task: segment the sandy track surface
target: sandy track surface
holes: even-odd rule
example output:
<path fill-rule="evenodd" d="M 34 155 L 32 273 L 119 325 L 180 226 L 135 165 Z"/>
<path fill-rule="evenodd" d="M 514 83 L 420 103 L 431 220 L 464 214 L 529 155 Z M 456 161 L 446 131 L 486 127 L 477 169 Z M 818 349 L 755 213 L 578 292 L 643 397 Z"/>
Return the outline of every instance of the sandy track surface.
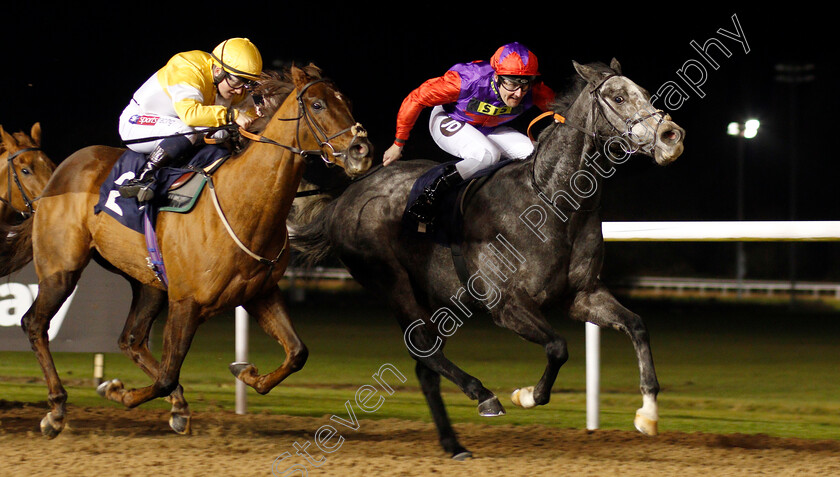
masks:
<path fill-rule="evenodd" d="M 190 436 L 179 436 L 168 429 L 168 411 L 69 407 L 69 427 L 53 441 L 42 438 L 37 426 L 46 409 L 42 406 L 0 401 L 0 476 L 132 476 L 165 475 L 180 477 L 197 476 L 297 476 L 508 476 L 555 475 L 578 476 L 744 476 L 748 475 L 799 476 L 840 476 L 840 441 L 816 441 L 749 435 L 721 435 L 667 432 L 653 438 L 626 431 L 594 431 L 528 426 L 456 424 L 461 441 L 475 456 L 464 462 L 452 461 L 439 449 L 433 424 L 392 419 L 359 421 L 357 430 L 350 430 L 324 418 L 297 417 L 276 415 L 237 415 L 228 411 L 195 413 Z M 324 454 L 315 446 L 315 432 L 329 423 L 340 432 L 326 443 L 337 446 L 339 435 L 345 439 L 332 453 Z M 309 442 L 310 461 L 296 453 L 295 443 L 303 447 Z M 286 460 L 277 459 L 288 451 Z"/>

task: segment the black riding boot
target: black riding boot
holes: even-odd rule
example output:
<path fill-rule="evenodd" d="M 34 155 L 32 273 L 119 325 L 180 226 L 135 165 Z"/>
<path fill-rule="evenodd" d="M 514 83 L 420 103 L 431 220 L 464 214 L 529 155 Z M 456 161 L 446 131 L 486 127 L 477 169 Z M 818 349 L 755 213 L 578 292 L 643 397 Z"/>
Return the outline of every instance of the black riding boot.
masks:
<path fill-rule="evenodd" d="M 407 212 L 416 220 L 421 223 L 430 224 L 434 221 L 437 203 L 446 192 L 462 182 L 463 180 L 455 165 L 451 164 L 444 168 L 443 172 L 429 184 L 411 205 Z"/>
<path fill-rule="evenodd" d="M 172 162 L 172 158 L 162 147 L 158 146 L 149 154 L 149 157 L 138 176 L 128 181 L 119 187 L 120 196 L 126 198 L 137 197 L 138 202 L 145 202 L 149 200 L 153 197 L 153 192 L 152 188 L 155 182 L 155 175 L 156 171 Z"/>

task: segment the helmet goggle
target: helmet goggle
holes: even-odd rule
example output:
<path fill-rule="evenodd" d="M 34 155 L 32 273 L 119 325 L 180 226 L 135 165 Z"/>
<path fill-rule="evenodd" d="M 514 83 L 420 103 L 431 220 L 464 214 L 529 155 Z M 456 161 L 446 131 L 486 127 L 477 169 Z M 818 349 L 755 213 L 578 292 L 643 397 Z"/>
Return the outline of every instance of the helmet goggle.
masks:
<path fill-rule="evenodd" d="M 255 81 L 243 78 L 239 76 L 230 73 L 226 73 L 224 79 L 227 83 L 230 88 L 233 89 L 245 88 L 246 90 L 250 90 L 254 88 L 257 84 Z"/>
<path fill-rule="evenodd" d="M 503 76 L 499 76 L 499 83 L 501 87 L 510 92 L 514 92 L 519 89 L 526 93 L 533 85 L 535 77 L 529 76 L 511 76 L 505 75 Z"/>

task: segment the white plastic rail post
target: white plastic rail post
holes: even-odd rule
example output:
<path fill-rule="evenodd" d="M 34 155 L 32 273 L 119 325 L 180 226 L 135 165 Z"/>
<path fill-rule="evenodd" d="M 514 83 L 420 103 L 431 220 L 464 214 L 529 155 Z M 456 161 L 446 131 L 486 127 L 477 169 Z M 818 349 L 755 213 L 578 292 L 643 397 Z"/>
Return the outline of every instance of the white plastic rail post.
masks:
<path fill-rule="evenodd" d="M 235 313 L 235 361 L 240 362 L 248 362 L 248 313 L 241 307 L 237 307 Z M 245 383 L 235 378 L 235 410 L 236 414 L 247 414 L 247 391 Z"/>

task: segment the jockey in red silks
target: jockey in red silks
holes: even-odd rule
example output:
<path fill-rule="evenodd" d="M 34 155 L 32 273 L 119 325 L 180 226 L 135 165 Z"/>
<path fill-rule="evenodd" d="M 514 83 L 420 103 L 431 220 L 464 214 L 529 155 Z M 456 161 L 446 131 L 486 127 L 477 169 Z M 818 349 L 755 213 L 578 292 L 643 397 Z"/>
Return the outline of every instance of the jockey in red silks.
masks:
<path fill-rule="evenodd" d="M 407 212 L 420 222 L 431 223 L 434 218 L 434 204 L 444 192 L 503 159 L 525 159 L 533 152 L 534 146 L 527 136 L 504 124 L 514 119 L 534 105 L 545 111 L 555 96 L 554 91 L 539 80 L 538 62 L 536 56 L 521 44 L 514 42 L 500 47 L 490 60 L 456 64 L 442 76 L 427 80 L 405 98 L 398 113 L 395 143 L 384 153 L 383 162 L 385 166 L 399 159 L 410 132 L 423 109 L 432 106 L 429 128 L 434 141 L 446 152 L 462 160 L 443 169 L 443 173 L 431 183 L 409 208 Z"/>

